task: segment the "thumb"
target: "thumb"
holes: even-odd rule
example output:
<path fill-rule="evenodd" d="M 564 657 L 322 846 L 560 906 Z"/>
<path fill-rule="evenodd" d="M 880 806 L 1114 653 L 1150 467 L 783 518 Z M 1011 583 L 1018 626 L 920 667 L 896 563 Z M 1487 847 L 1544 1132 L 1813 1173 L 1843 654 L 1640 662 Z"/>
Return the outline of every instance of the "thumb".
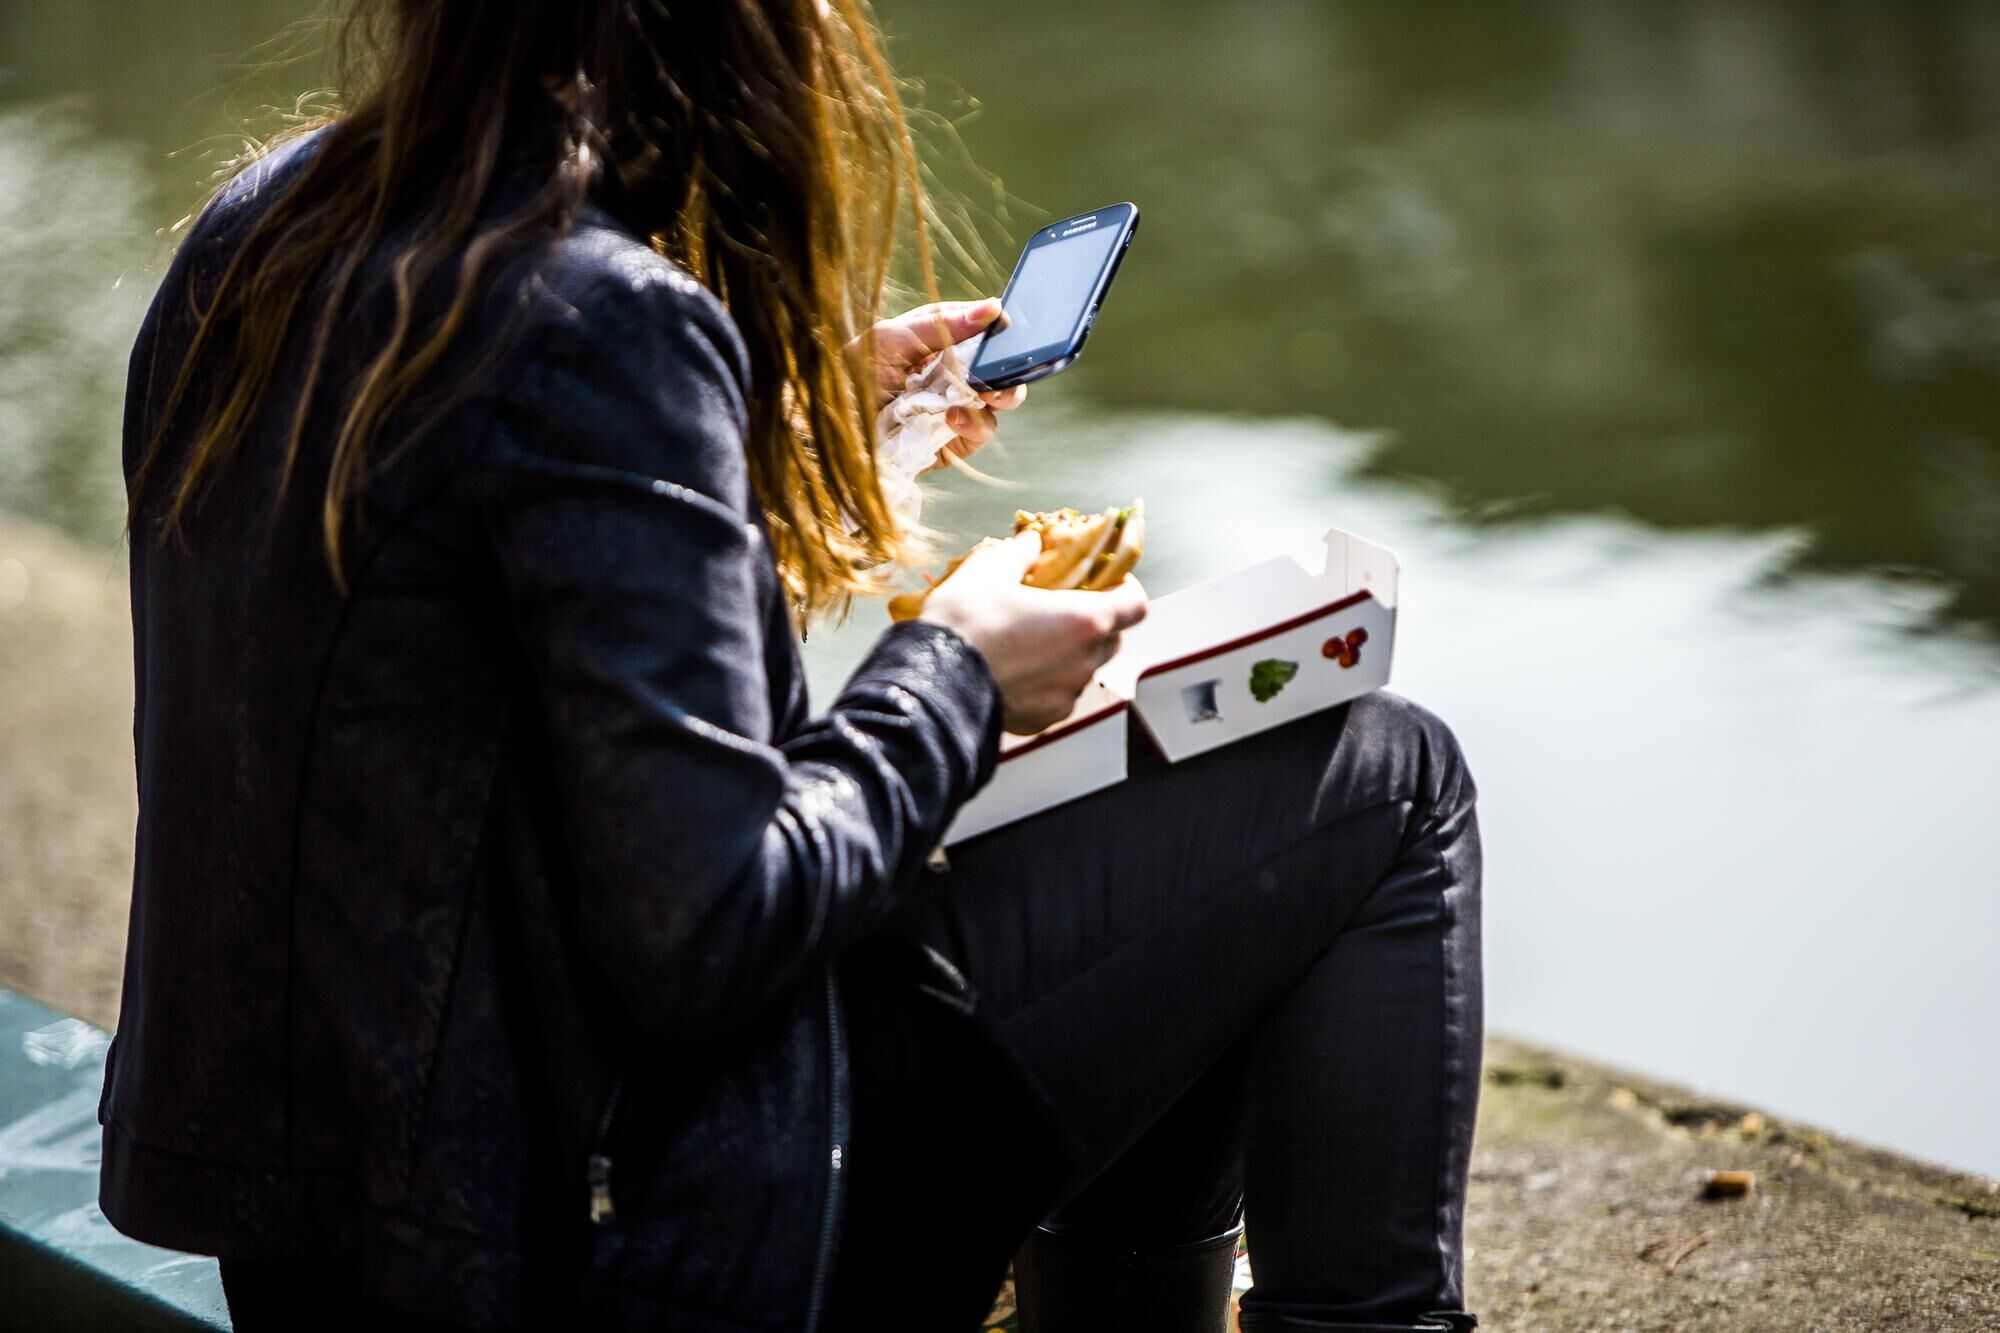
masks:
<path fill-rule="evenodd" d="M 980 332 L 1001 319 L 1004 312 L 999 298 L 989 297 L 964 304 L 947 313 L 944 321 L 954 345 Z"/>
<path fill-rule="evenodd" d="M 1001 315 L 1001 303 L 995 297 L 971 302 L 941 302 L 917 308 L 889 322 L 899 337 L 911 345 L 906 349 L 914 358 L 937 352 L 961 342 L 993 324 Z"/>
<path fill-rule="evenodd" d="M 966 565 L 977 567 L 979 577 L 992 579 L 996 582 L 1021 583 L 1041 551 L 1041 537 L 1033 531 L 1026 531 L 1004 540 L 989 540 L 967 556 Z"/>

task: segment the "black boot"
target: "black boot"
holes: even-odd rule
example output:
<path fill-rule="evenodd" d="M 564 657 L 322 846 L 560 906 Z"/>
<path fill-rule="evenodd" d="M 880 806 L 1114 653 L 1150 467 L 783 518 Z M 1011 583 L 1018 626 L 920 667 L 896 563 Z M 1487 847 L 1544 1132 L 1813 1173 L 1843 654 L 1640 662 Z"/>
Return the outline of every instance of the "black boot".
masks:
<path fill-rule="evenodd" d="M 1246 1310 L 1241 1315 L 1241 1333 L 1469 1333 L 1479 1325 L 1476 1315 L 1460 1311 L 1429 1312 L 1421 1315 L 1411 1324 L 1357 1323 L 1316 1320 L 1291 1314 Z"/>
<path fill-rule="evenodd" d="M 1039 1227 L 1014 1259 L 1020 1333 L 1113 1333 L 1127 1329 L 1149 1333 L 1226 1333 L 1239 1227 L 1210 1239 L 1165 1249 L 1137 1250 L 1108 1247 Z"/>

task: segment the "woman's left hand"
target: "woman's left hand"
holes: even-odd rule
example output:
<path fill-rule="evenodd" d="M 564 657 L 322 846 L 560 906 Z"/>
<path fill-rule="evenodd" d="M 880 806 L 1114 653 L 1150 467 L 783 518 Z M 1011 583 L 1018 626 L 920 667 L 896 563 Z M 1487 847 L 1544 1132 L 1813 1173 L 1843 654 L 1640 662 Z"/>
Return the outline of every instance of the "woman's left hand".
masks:
<path fill-rule="evenodd" d="M 1001 315 L 1001 303 L 994 297 L 978 301 L 932 303 L 877 323 L 873 328 L 877 409 L 887 404 L 904 386 L 908 375 L 946 347 L 953 346 L 990 326 Z M 967 459 L 992 438 L 998 426 L 996 413 L 1016 409 L 1026 398 L 1026 385 L 980 395 L 985 406 L 977 408 L 952 407 L 945 418 L 956 434 L 927 471 L 948 465 L 949 457 Z"/>

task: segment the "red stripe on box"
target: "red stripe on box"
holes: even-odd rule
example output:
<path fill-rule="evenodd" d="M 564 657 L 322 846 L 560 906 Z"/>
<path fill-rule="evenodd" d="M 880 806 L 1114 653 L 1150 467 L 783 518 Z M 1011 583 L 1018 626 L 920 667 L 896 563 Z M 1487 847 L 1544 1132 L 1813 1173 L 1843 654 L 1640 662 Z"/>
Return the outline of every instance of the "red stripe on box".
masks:
<path fill-rule="evenodd" d="M 1355 605 L 1364 600 L 1373 600 L 1373 593 L 1363 590 L 1324 606 L 1301 614 L 1280 623 L 1224 643 L 1206 648 L 1176 659 L 1148 667 L 1139 675 L 1141 680 L 1229 652 L 1331 615 Z"/>
<path fill-rule="evenodd" d="M 1066 725 L 1042 732 L 1026 742 L 999 755 L 998 763 L 1003 763 L 1070 735 L 1125 711 L 1129 702 L 1120 700 L 1100 712 Z"/>

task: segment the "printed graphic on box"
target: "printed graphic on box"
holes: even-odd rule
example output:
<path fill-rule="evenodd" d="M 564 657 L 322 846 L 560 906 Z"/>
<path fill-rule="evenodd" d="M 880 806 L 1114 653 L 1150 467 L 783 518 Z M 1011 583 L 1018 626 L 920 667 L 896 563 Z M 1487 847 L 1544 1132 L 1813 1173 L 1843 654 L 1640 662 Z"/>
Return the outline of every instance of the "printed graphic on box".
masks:
<path fill-rule="evenodd" d="M 1135 713 L 1167 759 L 1175 762 L 1361 695 L 1387 682 L 1393 653 L 1399 568 L 1394 556 L 1384 548 L 1336 529 L 1326 535 L 1324 567 L 1316 574 L 1290 557 L 1277 557 L 1154 600 L 1147 621 L 1129 632 L 1118 656 L 1104 666 L 1069 718 L 1033 738 L 1006 737 L 992 783 L 962 809 L 944 841 L 954 843 L 1125 780 L 1129 722 Z"/>

